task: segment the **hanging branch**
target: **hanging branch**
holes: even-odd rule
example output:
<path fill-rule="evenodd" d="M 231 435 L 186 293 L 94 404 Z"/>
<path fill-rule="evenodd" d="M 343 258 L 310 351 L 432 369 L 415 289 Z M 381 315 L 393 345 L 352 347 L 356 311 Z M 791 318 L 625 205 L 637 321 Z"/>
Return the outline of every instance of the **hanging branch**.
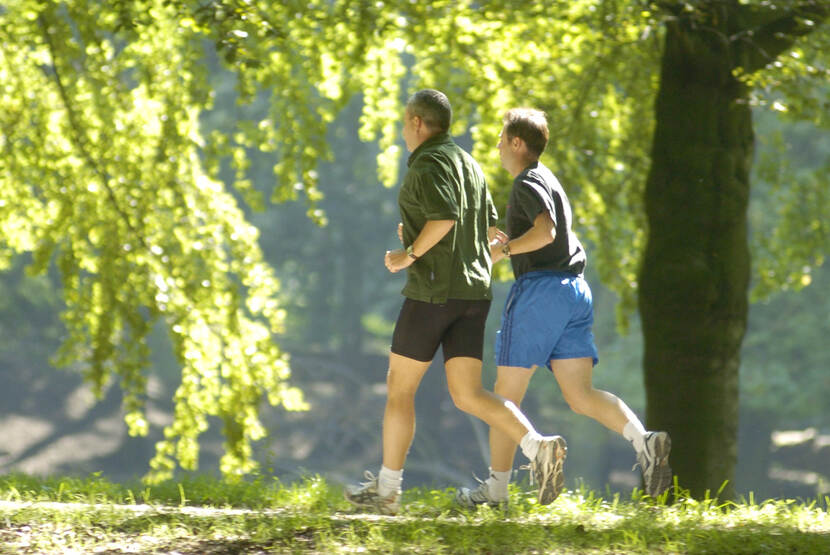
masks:
<path fill-rule="evenodd" d="M 68 92 L 64 84 L 58 65 L 58 57 L 54 42 L 49 31 L 49 25 L 42 12 L 38 16 L 38 21 L 44 39 L 48 47 L 52 61 L 52 67 L 55 80 L 73 134 L 75 138 L 75 143 L 81 155 L 94 174 L 98 176 L 108 195 L 109 200 L 128 228 L 144 248 L 148 248 L 144 238 L 132 224 L 127 214 L 120 205 L 110 184 L 111 176 L 102 168 L 91 154 L 87 146 L 88 141 L 80 126 L 76 115 L 71 105 Z"/>

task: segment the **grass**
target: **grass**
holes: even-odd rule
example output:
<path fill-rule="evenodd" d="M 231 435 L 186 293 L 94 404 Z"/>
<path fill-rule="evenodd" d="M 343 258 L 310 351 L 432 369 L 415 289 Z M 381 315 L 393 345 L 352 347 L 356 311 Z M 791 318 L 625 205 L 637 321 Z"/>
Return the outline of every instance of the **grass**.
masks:
<path fill-rule="evenodd" d="M 411 489 L 405 492 L 403 513 L 395 518 L 357 512 L 343 500 L 341 487 L 314 476 L 290 485 L 265 476 L 235 483 L 199 476 L 153 486 L 111 483 L 95 475 L 85 478 L 35 478 L 24 475 L 0 476 L 0 553 L 108 553 L 168 553 L 191 554 L 246 553 L 650 553 L 830 553 L 829 497 L 809 503 L 784 500 L 721 502 L 714 499 L 694 500 L 675 494 L 672 503 L 641 496 L 636 489 L 629 498 L 602 496 L 585 489 L 565 492 L 551 506 L 538 506 L 532 493 L 511 485 L 511 507 L 506 513 L 484 507 L 474 511 L 460 510 L 453 503 L 454 490 Z"/>

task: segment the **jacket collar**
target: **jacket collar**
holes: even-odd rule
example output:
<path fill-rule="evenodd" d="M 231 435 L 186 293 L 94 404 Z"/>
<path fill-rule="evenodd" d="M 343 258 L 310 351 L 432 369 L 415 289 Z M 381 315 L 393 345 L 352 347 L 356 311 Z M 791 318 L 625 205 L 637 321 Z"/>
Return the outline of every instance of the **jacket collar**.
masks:
<path fill-rule="evenodd" d="M 410 155 L 407 162 L 407 167 L 411 166 L 415 159 L 426 149 L 436 145 L 453 142 L 449 134 L 445 132 L 441 132 L 427 139 L 418 146 Z"/>

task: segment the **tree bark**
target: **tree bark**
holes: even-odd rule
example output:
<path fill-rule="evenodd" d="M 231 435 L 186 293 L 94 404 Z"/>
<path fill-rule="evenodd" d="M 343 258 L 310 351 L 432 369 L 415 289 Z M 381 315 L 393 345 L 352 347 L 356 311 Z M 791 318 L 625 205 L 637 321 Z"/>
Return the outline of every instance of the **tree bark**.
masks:
<path fill-rule="evenodd" d="M 659 90 L 656 102 L 656 126 L 652 151 L 652 164 L 646 186 L 646 208 L 649 230 L 640 277 L 639 305 L 645 342 L 644 371 L 647 402 L 646 420 L 648 429 L 668 431 L 672 438 L 671 463 L 680 486 L 698 498 L 721 491 L 721 499 L 734 496 L 732 484 L 737 453 L 739 351 L 747 324 L 750 259 L 747 235 L 747 212 L 753 133 L 746 88 L 733 77 L 734 60 L 725 24 L 713 15 L 709 21 L 678 17 L 667 24 Z"/>

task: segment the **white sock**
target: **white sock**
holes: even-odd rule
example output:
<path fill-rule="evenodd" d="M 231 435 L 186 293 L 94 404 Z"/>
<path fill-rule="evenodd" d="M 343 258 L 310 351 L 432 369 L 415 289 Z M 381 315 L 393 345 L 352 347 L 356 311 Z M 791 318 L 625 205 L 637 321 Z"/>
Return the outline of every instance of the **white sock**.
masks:
<path fill-rule="evenodd" d="M 544 437 L 537 432 L 530 431 L 520 440 L 520 446 L 524 455 L 530 460 L 534 460 L 539 450 L 540 445 Z"/>
<path fill-rule="evenodd" d="M 495 471 L 490 468 L 490 476 L 486 482 L 487 484 L 490 497 L 495 500 L 503 500 L 508 498 L 508 488 L 510 479 L 512 472 L 511 470 L 500 472 L 502 471 Z"/>
<path fill-rule="evenodd" d="M 403 469 L 399 470 L 391 470 L 383 466 L 382 466 L 378 476 L 378 495 L 382 497 L 386 497 L 393 493 L 397 493 L 401 491 Z"/>
<path fill-rule="evenodd" d="M 622 434 L 629 442 L 631 442 L 636 452 L 642 452 L 644 449 L 644 442 L 646 431 L 642 424 L 639 420 L 629 420 L 624 427 Z"/>

